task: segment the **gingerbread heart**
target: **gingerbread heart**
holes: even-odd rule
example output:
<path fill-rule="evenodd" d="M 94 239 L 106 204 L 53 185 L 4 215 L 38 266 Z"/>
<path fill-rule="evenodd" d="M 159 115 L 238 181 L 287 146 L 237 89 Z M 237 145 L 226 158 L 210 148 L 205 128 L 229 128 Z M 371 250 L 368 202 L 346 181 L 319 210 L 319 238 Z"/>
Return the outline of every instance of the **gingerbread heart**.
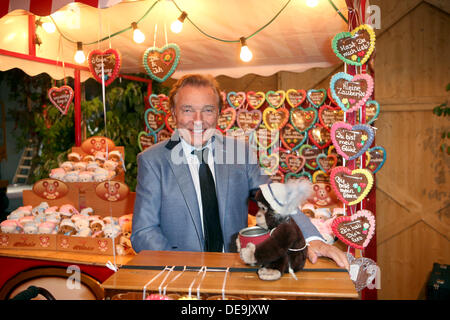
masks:
<path fill-rule="evenodd" d="M 305 132 L 301 132 L 297 130 L 289 123 L 288 123 L 281 129 L 280 134 L 280 139 L 282 143 L 283 146 L 290 150 L 294 151 L 301 147 L 302 144 L 306 141 L 307 137 L 306 133 Z"/>
<path fill-rule="evenodd" d="M 166 129 L 161 129 L 157 134 L 157 141 L 159 142 L 167 140 L 171 138 L 171 133 Z"/>
<path fill-rule="evenodd" d="M 317 170 L 313 173 L 312 178 L 312 182 L 315 183 L 321 183 L 328 184 L 330 183 L 329 176 L 327 173 L 321 170 Z"/>
<path fill-rule="evenodd" d="M 337 153 L 347 160 L 352 160 L 360 156 L 369 149 L 374 139 L 375 133 L 371 126 L 362 124 L 358 124 L 353 126 L 344 122 L 336 122 L 331 129 L 331 138 Z"/>
<path fill-rule="evenodd" d="M 290 106 L 293 108 L 300 106 L 305 100 L 306 98 L 306 91 L 302 89 L 297 89 L 299 90 L 294 89 L 290 89 L 286 91 L 286 99 Z"/>
<path fill-rule="evenodd" d="M 219 116 L 216 128 L 224 134 L 228 130 L 234 125 L 236 118 L 236 111 L 233 107 L 229 107 L 222 110 Z"/>
<path fill-rule="evenodd" d="M 306 160 L 305 166 L 310 169 L 312 170 L 316 170 L 318 168 L 318 164 L 316 159 L 318 155 L 322 153 L 322 150 L 312 146 L 308 144 L 305 144 L 299 148 L 299 154 L 305 158 Z"/>
<path fill-rule="evenodd" d="M 155 47 L 151 47 L 145 50 L 143 57 L 143 64 L 146 71 L 151 78 L 159 82 L 163 82 L 169 78 L 173 73 L 177 67 L 180 57 L 180 50 L 178 45 L 171 43 L 161 48 Z"/>
<path fill-rule="evenodd" d="M 276 173 L 270 176 L 271 181 L 275 183 L 284 183 L 285 179 L 285 177 L 284 173 L 278 170 Z"/>
<path fill-rule="evenodd" d="M 307 131 L 309 129 L 313 126 L 317 119 L 318 114 L 316 109 L 310 107 L 308 108 L 297 107 L 290 110 L 290 114 L 289 116 L 290 122 L 296 130 L 300 131 L 301 132 Z"/>
<path fill-rule="evenodd" d="M 280 147 L 276 149 L 271 153 L 278 153 L 279 157 L 279 169 L 284 173 L 288 171 L 289 169 L 286 162 L 286 157 L 290 154 L 290 150 L 288 150 Z"/>
<path fill-rule="evenodd" d="M 236 92 L 232 91 L 227 94 L 227 100 L 229 105 L 235 109 L 240 108 L 244 105 L 246 97 L 245 93 L 243 92 Z"/>
<path fill-rule="evenodd" d="M 285 182 L 287 182 L 290 180 L 295 180 L 306 179 L 310 181 L 312 181 L 312 179 L 311 174 L 307 172 L 295 173 L 290 172 L 286 174 L 285 175 Z"/>
<path fill-rule="evenodd" d="M 320 149 L 323 149 L 329 146 L 332 142 L 329 130 L 321 124 L 320 123 L 316 123 L 312 129 L 308 131 L 308 134 L 310 141 Z"/>
<path fill-rule="evenodd" d="M 156 110 L 152 108 L 150 108 L 145 111 L 144 118 L 148 129 L 152 132 L 156 133 L 162 129 L 165 125 L 165 112 L 161 110 Z"/>
<path fill-rule="evenodd" d="M 157 94 L 153 94 L 153 93 L 148 96 L 148 102 L 151 108 L 152 108 L 156 110 L 161 110 L 160 102 L 160 98 Z"/>
<path fill-rule="evenodd" d="M 307 95 L 306 96 L 309 102 L 313 107 L 318 108 L 325 102 L 327 95 L 327 91 L 324 89 L 311 89 L 307 91 Z"/>
<path fill-rule="evenodd" d="M 249 141 L 254 147 L 255 143 L 258 149 L 264 149 L 264 150 L 268 149 L 277 143 L 278 143 L 279 139 L 279 131 L 271 131 L 261 127 L 253 131 L 250 135 Z M 244 131 L 241 128 L 242 132 Z"/>
<path fill-rule="evenodd" d="M 261 167 L 264 169 L 265 173 L 271 175 L 275 174 L 278 170 L 279 160 L 278 154 L 274 153 L 275 154 L 266 155 L 268 154 L 264 153 L 260 155 L 259 159 Z"/>
<path fill-rule="evenodd" d="M 290 172 L 297 173 L 303 168 L 306 162 L 306 159 L 302 156 L 298 156 L 294 154 L 290 154 L 286 156 L 286 161 L 285 159 L 288 168 Z"/>
<path fill-rule="evenodd" d="M 102 64 L 103 66 L 103 71 L 104 81 L 105 87 L 112 83 L 117 76 L 118 76 L 121 65 L 121 58 L 118 50 L 116 50 L 111 48 L 104 51 L 98 50 L 93 50 L 89 52 L 88 58 L 88 62 L 89 68 L 91 72 L 94 77 L 98 82 L 102 83 Z"/>
<path fill-rule="evenodd" d="M 353 205 L 362 201 L 371 190 L 373 183 L 373 176 L 370 170 L 364 169 L 351 170 L 345 167 L 337 167 L 331 170 L 330 178 L 330 182 L 334 190 L 337 197 L 344 203 L 348 205 Z"/>
<path fill-rule="evenodd" d="M 365 123 L 367 124 L 371 124 L 378 118 L 380 111 L 380 106 L 378 102 L 374 100 L 368 100 L 365 104 L 365 112 L 366 116 Z M 362 118 L 360 117 L 359 117 L 360 119 Z"/>
<path fill-rule="evenodd" d="M 283 107 L 276 109 L 272 107 L 267 107 L 263 112 L 263 120 L 265 125 L 267 129 L 273 131 L 277 131 L 284 127 L 287 122 L 288 122 L 289 118 L 289 111 L 285 108 Z"/>
<path fill-rule="evenodd" d="M 350 111 L 354 111 L 363 106 L 370 97 L 373 91 L 373 80 L 371 76 L 367 74 L 358 74 L 354 76 L 347 74 L 343 72 L 339 72 L 332 77 L 330 81 L 330 90 L 333 98 L 341 109 L 345 112 Z"/>
<path fill-rule="evenodd" d="M 70 86 L 64 85 L 60 87 L 53 87 L 48 90 L 48 96 L 51 103 L 64 115 L 66 115 L 68 111 L 70 105 L 72 101 L 74 96 L 74 92 L 72 88 Z"/>
<path fill-rule="evenodd" d="M 366 63 L 375 48 L 375 39 L 376 37 L 374 31 L 370 25 L 365 24 L 357 27 L 350 32 L 342 32 L 337 34 L 332 41 L 332 48 L 338 58 L 348 64 L 360 66 Z"/>
<path fill-rule="evenodd" d="M 330 171 L 335 167 L 336 167 L 338 159 L 337 159 L 336 155 L 332 154 L 328 155 L 323 154 L 319 154 L 316 159 L 320 169 L 326 173 L 329 174 Z"/>
<path fill-rule="evenodd" d="M 246 96 L 247 98 L 247 102 L 252 108 L 257 109 L 263 105 L 265 101 L 265 93 L 263 92 L 259 92 L 249 91 Z"/>
<path fill-rule="evenodd" d="M 266 99 L 269 104 L 271 107 L 276 109 L 282 106 L 284 102 L 286 93 L 282 90 L 277 90 L 279 91 L 268 91 L 266 94 Z"/>
<path fill-rule="evenodd" d="M 176 123 L 174 118 L 173 117 L 171 112 L 169 111 L 170 112 L 166 113 L 164 120 L 166 128 L 168 129 L 170 133 L 173 133 L 175 128 L 176 128 Z"/>
<path fill-rule="evenodd" d="M 236 121 L 238 126 L 243 129 L 246 133 L 255 130 L 260 124 L 262 120 L 262 114 L 260 110 L 248 110 L 242 109 L 237 112 Z"/>
<path fill-rule="evenodd" d="M 169 99 L 166 95 L 162 94 L 160 94 L 158 95 L 159 99 L 159 105 L 161 109 L 167 113 L 171 110 L 170 109 L 169 103 L 170 105 Z"/>
<path fill-rule="evenodd" d="M 138 135 L 138 145 L 140 150 L 142 151 L 153 145 L 157 142 L 157 137 L 155 133 L 151 132 L 148 133 L 144 131 L 140 131 Z"/>
<path fill-rule="evenodd" d="M 333 124 L 339 121 L 343 121 L 344 119 L 344 113 L 340 107 L 333 107 L 329 105 L 322 105 L 318 111 L 318 115 L 320 123 L 324 126 L 329 130 L 330 130 Z"/>
<path fill-rule="evenodd" d="M 365 153 L 370 155 L 367 157 L 366 166 L 373 174 L 377 173 L 382 167 L 384 164 L 386 160 L 386 151 L 383 147 L 379 146 L 374 146 L 376 147 L 371 148 Z"/>
<path fill-rule="evenodd" d="M 346 244 L 354 248 L 362 250 L 368 245 L 375 232 L 375 218 L 371 211 L 367 210 L 361 210 L 350 216 L 346 216 L 335 218 L 331 226 L 334 234 L 342 241 Z"/>

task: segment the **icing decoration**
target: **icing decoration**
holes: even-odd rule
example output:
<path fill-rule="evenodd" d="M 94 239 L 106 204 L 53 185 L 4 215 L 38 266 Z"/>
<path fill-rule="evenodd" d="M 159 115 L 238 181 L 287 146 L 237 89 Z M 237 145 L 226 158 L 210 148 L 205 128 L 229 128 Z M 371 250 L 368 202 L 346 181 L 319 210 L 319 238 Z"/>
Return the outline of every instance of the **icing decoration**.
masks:
<path fill-rule="evenodd" d="M 265 101 L 265 93 L 263 92 L 259 92 L 249 91 L 246 96 L 247 98 L 247 102 L 252 108 L 257 109 L 263 105 Z"/>
<path fill-rule="evenodd" d="M 297 107 L 290 110 L 290 114 L 289 117 L 291 123 L 297 130 L 301 132 L 306 131 L 312 127 L 313 126 L 317 119 L 318 114 L 316 109 L 310 107 L 306 108 Z"/>
<path fill-rule="evenodd" d="M 371 55 L 375 48 L 375 33 L 370 25 L 365 24 L 357 27 L 350 32 L 343 32 L 336 34 L 332 41 L 332 47 L 337 57 L 346 63 L 352 65 L 360 66 L 366 63 Z"/>
<path fill-rule="evenodd" d="M 320 149 L 323 149 L 329 146 L 332 142 L 329 130 L 325 127 L 319 123 L 316 123 L 312 129 L 308 131 L 308 134 L 310 141 Z"/>
<path fill-rule="evenodd" d="M 376 120 L 379 115 L 380 111 L 380 106 L 378 102 L 374 100 L 369 100 L 365 103 L 366 109 L 365 107 L 366 116 L 365 123 L 367 124 L 371 124 Z"/>
<path fill-rule="evenodd" d="M 374 234 L 375 230 L 375 218 L 370 210 L 361 210 L 350 216 L 345 216 L 336 218 L 333 222 L 331 226 L 334 234 L 342 241 L 346 244 L 354 248 L 362 250 L 368 245 Z"/>
<path fill-rule="evenodd" d="M 158 132 L 157 133 L 157 141 L 159 142 L 164 141 L 171 138 L 171 134 L 167 129 L 163 129 Z"/>
<path fill-rule="evenodd" d="M 278 153 L 279 155 L 279 169 L 284 173 L 285 173 L 289 170 L 286 162 L 286 158 L 290 153 L 290 151 L 286 149 L 280 147 L 273 151 L 273 153 Z"/>
<path fill-rule="evenodd" d="M 228 135 L 235 138 L 239 139 L 243 139 L 247 140 L 247 139 L 249 136 L 245 134 L 244 130 L 241 129 L 241 128 L 234 126 L 227 131 L 227 135 Z"/>
<path fill-rule="evenodd" d="M 105 87 L 112 83 L 117 76 L 118 76 L 121 65 L 121 59 L 119 51 L 111 48 L 104 51 L 98 50 L 93 50 L 89 52 L 88 57 L 88 63 L 90 71 L 98 83 L 102 83 L 102 63 L 103 65 L 103 70 Z"/>
<path fill-rule="evenodd" d="M 151 132 L 148 133 L 144 131 L 140 131 L 138 135 L 138 145 L 140 150 L 142 151 L 146 149 L 151 146 L 157 142 L 157 137 L 155 133 Z"/>
<path fill-rule="evenodd" d="M 269 91 L 267 92 L 265 97 L 267 102 L 268 102 L 270 107 L 277 109 L 277 108 L 281 107 L 284 102 L 286 94 L 285 95 L 285 91 L 281 90 L 277 90 L 279 91 Z"/>
<path fill-rule="evenodd" d="M 327 95 L 330 101 L 330 103 L 334 105 L 334 106 L 338 106 L 338 105 L 334 100 L 332 96 L 330 88 L 328 86 L 327 91 Z"/>
<path fill-rule="evenodd" d="M 263 112 L 263 120 L 265 125 L 267 129 L 273 131 L 277 131 L 284 127 L 287 122 L 288 122 L 289 118 L 289 111 L 285 108 L 284 107 L 276 109 L 272 107 L 267 107 Z"/>
<path fill-rule="evenodd" d="M 364 199 L 372 188 L 373 182 L 373 176 L 370 170 L 364 169 L 351 170 L 345 167 L 340 166 L 331 170 L 330 178 L 330 182 L 334 190 L 337 197 L 343 202 L 348 205 L 353 205 L 358 203 Z"/>
<path fill-rule="evenodd" d="M 272 182 L 279 183 L 284 183 L 285 179 L 285 177 L 284 173 L 279 170 L 278 170 L 275 174 L 271 175 L 270 180 L 271 178 Z"/>
<path fill-rule="evenodd" d="M 227 107 L 229 108 L 222 109 L 221 113 L 219 115 L 217 125 L 217 129 L 223 133 L 223 134 L 233 126 L 235 122 L 236 118 L 236 110 L 231 107 Z"/>
<path fill-rule="evenodd" d="M 289 123 L 288 123 L 281 129 L 280 134 L 280 139 L 282 143 L 282 145 L 288 149 L 293 151 L 299 148 L 306 141 L 307 137 L 306 133 L 305 132 L 301 132 L 297 130 Z"/>
<path fill-rule="evenodd" d="M 275 174 L 278 170 L 279 160 L 278 154 L 275 153 L 273 154 L 268 155 L 264 153 L 260 155 L 259 160 L 261 167 L 264 168 L 265 173 L 271 175 Z"/>
<path fill-rule="evenodd" d="M 290 180 L 305 179 L 309 179 L 307 180 L 312 181 L 312 178 L 310 173 L 306 172 L 294 173 L 290 172 L 286 174 L 285 175 L 285 182 L 287 182 Z"/>
<path fill-rule="evenodd" d="M 241 108 L 245 102 L 246 96 L 244 92 L 236 92 L 232 91 L 227 94 L 227 101 L 230 106 L 236 109 L 239 108 Z"/>
<path fill-rule="evenodd" d="M 330 176 L 323 171 L 321 170 L 316 170 L 312 176 L 312 182 L 315 183 L 324 183 L 329 184 L 330 182 L 329 177 Z"/>
<path fill-rule="evenodd" d="M 337 154 L 339 153 L 337 153 L 335 148 L 334 145 L 330 145 L 328 149 L 328 150 L 327 154 L 330 155 L 332 154 L 336 156 L 338 160 L 337 165 L 337 166 L 342 165 L 342 157 Z"/>
<path fill-rule="evenodd" d="M 360 156 L 371 147 L 375 134 L 371 126 L 363 124 L 351 125 L 344 122 L 336 122 L 331 129 L 331 138 L 337 153 L 347 160 L 352 160 Z"/>
<path fill-rule="evenodd" d="M 294 154 L 290 154 L 286 156 L 286 161 L 285 159 L 288 168 L 290 172 L 295 173 L 297 173 L 304 167 L 306 160 L 303 156 L 298 156 Z"/>
<path fill-rule="evenodd" d="M 305 166 L 310 169 L 312 170 L 316 170 L 318 168 L 318 164 L 316 159 L 318 155 L 322 153 L 323 152 L 319 149 L 308 144 L 305 144 L 299 148 L 299 154 L 305 158 L 306 160 Z"/>
<path fill-rule="evenodd" d="M 150 108 L 145 111 L 144 117 L 147 128 L 151 131 L 156 133 L 162 129 L 165 125 L 165 112 L 161 110 L 158 110 Z"/>
<path fill-rule="evenodd" d="M 260 124 L 262 120 L 262 115 L 261 111 L 256 109 L 254 110 L 248 110 L 242 109 L 237 112 L 236 121 L 238 126 L 246 132 L 252 131 L 259 127 Z"/>
<path fill-rule="evenodd" d="M 333 107 L 329 105 L 324 105 L 318 110 L 318 115 L 320 123 L 324 126 L 329 130 L 330 130 L 332 126 L 335 122 L 342 121 L 344 120 L 344 113 L 341 108 L 337 107 Z"/>
<path fill-rule="evenodd" d="M 327 95 L 327 93 L 325 89 L 311 89 L 307 91 L 307 95 L 306 95 L 308 100 L 313 107 L 318 108 L 325 102 Z"/>
<path fill-rule="evenodd" d="M 367 74 L 358 74 L 354 76 L 347 74 L 343 72 L 339 72 L 332 77 L 330 81 L 330 90 L 333 98 L 341 109 L 345 112 L 350 111 L 354 111 L 364 105 L 371 95 L 373 91 L 373 80 L 371 76 Z"/>
<path fill-rule="evenodd" d="M 250 134 L 250 138 L 249 138 L 251 142 L 255 142 L 258 147 L 265 149 L 267 149 L 271 147 L 276 143 L 279 141 L 279 131 L 270 131 L 264 128 L 258 128 Z"/>
<path fill-rule="evenodd" d="M 70 105 L 72 101 L 74 96 L 74 92 L 72 88 L 70 86 L 64 85 L 60 87 L 53 87 L 48 90 L 48 96 L 51 103 L 64 115 L 66 115 L 68 111 Z"/>
<path fill-rule="evenodd" d="M 160 100 L 159 103 L 159 107 L 160 105 L 161 109 L 167 113 L 170 112 L 169 99 L 166 95 L 162 94 L 159 94 L 158 96 Z"/>
<path fill-rule="evenodd" d="M 306 91 L 302 89 L 297 89 L 299 90 L 294 89 L 290 89 L 286 91 L 286 99 L 290 106 L 294 108 L 299 106 L 305 101 L 306 97 Z"/>
<path fill-rule="evenodd" d="M 375 147 L 369 149 L 366 153 L 367 157 L 366 164 L 367 169 L 369 169 L 374 174 L 378 172 L 382 167 L 384 164 L 386 160 L 386 151 L 383 147 L 379 146 L 375 146 Z"/>
<path fill-rule="evenodd" d="M 319 154 L 316 159 L 320 169 L 324 172 L 328 174 L 329 174 L 331 170 L 335 167 L 336 167 L 338 159 L 337 159 L 336 155 L 332 154 L 328 155 L 323 154 Z"/>
<path fill-rule="evenodd" d="M 180 57 L 180 50 L 178 45 L 171 43 L 161 48 L 155 47 L 151 47 L 145 50 L 143 57 L 143 64 L 146 71 L 151 78 L 159 82 L 163 82 L 169 78 L 173 73 L 177 67 Z"/>
<path fill-rule="evenodd" d="M 148 101 L 150 106 L 151 107 L 156 110 L 160 110 L 160 97 L 158 95 L 154 94 L 150 94 L 148 97 Z"/>
<path fill-rule="evenodd" d="M 376 264 L 376 262 L 369 258 L 363 257 L 355 259 L 351 254 L 347 253 L 347 257 L 349 264 L 349 270 L 350 278 L 353 282 L 357 291 L 360 291 L 367 287 L 369 289 L 379 289 L 381 288 L 380 284 L 381 280 L 380 269 Z M 373 282 L 375 279 L 375 285 Z"/>
<path fill-rule="evenodd" d="M 174 118 L 173 117 L 171 112 L 169 111 L 165 116 L 164 121 L 166 128 L 171 132 L 169 133 L 173 133 L 175 128 L 176 128 L 176 123 Z"/>

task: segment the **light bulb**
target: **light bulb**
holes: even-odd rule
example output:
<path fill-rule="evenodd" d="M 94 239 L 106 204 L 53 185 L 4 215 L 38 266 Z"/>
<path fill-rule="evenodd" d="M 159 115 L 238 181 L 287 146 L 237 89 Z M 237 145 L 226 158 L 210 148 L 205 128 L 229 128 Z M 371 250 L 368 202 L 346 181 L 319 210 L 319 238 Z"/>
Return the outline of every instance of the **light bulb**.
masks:
<path fill-rule="evenodd" d="M 186 17 L 187 17 L 187 13 L 183 11 L 181 15 L 171 24 L 171 28 L 172 32 L 176 33 L 180 33 L 181 32 L 183 27 L 183 23 Z"/>
<path fill-rule="evenodd" d="M 42 25 L 43 29 L 48 33 L 53 33 L 57 30 L 56 29 L 55 25 L 51 22 L 44 22 Z"/>
<path fill-rule="evenodd" d="M 83 63 L 84 62 L 86 58 L 82 48 L 82 44 L 81 42 L 77 42 L 77 50 L 74 57 L 75 61 L 79 64 Z"/>
<path fill-rule="evenodd" d="M 253 57 L 252 53 L 248 47 L 246 43 L 246 41 L 244 37 L 241 37 L 240 40 L 241 44 L 240 59 L 245 62 L 249 62 L 252 58 Z"/>
<path fill-rule="evenodd" d="M 137 23 L 135 22 L 132 23 L 133 33 L 133 39 L 136 43 L 140 43 L 144 42 L 145 38 L 145 37 L 144 33 L 137 28 Z"/>
<path fill-rule="evenodd" d="M 318 5 L 319 1 L 320 0 L 306 0 L 306 5 L 310 7 L 316 7 Z"/>

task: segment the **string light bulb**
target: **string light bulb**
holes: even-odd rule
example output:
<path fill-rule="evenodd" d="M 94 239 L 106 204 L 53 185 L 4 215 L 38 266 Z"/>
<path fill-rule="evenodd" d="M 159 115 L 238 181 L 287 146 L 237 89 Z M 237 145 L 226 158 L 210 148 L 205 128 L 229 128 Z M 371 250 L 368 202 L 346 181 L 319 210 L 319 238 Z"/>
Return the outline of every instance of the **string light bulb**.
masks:
<path fill-rule="evenodd" d="M 144 42 L 145 38 L 145 36 L 143 32 L 137 27 L 137 23 L 133 21 L 131 25 L 133 29 L 133 39 L 136 43 L 140 43 Z"/>
<path fill-rule="evenodd" d="M 171 28 L 172 32 L 176 33 L 180 33 L 182 30 L 184 21 L 187 16 L 187 14 L 184 10 L 179 17 L 171 24 Z"/>
<path fill-rule="evenodd" d="M 83 50 L 82 46 L 82 42 L 77 42 L 77 50 L 74 57 L 75 61 L 79 64 L 83 63 L 84 62 L 86 58 L 84 53 Z"/>
<path fill-rule="evenodd" d="M 252 59 L 253 55 L 246 43 L 246 41 L 245 37 L 241 37 L 240 39 L 241 47 L 240 55 L 240 59 L 245 62 L 249 62 Z"/>
<path fill-rule="evenodd" d="M 48 21 L 43 23 L 42 22 L 42 26 L 44 30 L 48 33 L 54 33 L 56 31 L 56 27 L 53 23 L 53 22 Z"/>
<path fill-rule="evenodd" d="M 320 0 L 306 0 L 306 5 L 310 7 L 316 7 L 318 5 L 319 1 Z"/>

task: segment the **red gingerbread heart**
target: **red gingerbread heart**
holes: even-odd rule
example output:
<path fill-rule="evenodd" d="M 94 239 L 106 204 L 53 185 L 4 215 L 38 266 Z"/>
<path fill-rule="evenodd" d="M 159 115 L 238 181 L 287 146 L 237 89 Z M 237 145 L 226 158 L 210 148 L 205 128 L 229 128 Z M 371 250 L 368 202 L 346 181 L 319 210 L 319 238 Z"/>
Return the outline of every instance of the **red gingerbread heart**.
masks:
<path fill-rule="evenodd" d="M 68 111 L 70 105 L 72 101 L 74 96 L 74 92 L 72 88 L 70 86 L 64 85 L 59 88 L 57 87 L 53 87 L 49 89 L 48 94 L 49 99 L 54 106 L 64 115 L 66 115 Z"/>
<path fill-rule="evenodd" d="M 98 82 L 102 83 L 102 64 L 103 66 L 103 71 L 105 87 L 112 83 L 117 76 L 118 76 L 121 65 L 121 60 L 119 51 L 111 48 L 104 51 L 98 50 L 93 50 L 89 52 L 88 58 L 88 62 L 89 68 L 91 72 L 94 77 Z"/>

